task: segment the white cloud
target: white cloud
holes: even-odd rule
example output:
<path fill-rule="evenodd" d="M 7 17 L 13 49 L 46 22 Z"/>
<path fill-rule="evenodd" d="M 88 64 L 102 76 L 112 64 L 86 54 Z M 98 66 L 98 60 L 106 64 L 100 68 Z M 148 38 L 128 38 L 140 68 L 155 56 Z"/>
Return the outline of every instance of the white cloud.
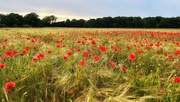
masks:
<path fill-rule="evenodd" d="M 78 19 L 83 18 L 81 19 L 86 19 L 99 17 L 112 16 L 112 17 L 117 16 L 139 16 L 143 17 L 152 16 L 170 16 L 168 17 L 175 16 L 179 16 L 180 6 L 179 7 L 180 1 L 178 0 L 63 0 L 65 1 L 55 0 L 26 0 L 5 0 L 0 2 L 0 8 L 1 12 L 5 12 L 9 13 L 13 12 L 25 15 L 26 14 L 31 12 L 35 12 L 36 13 L 42 18 L 47 15 L 52 15 L 52 14 L 56 16 L 61 20 L 67 19 L 67 18 L 71 19 L 75 18 Z"/>

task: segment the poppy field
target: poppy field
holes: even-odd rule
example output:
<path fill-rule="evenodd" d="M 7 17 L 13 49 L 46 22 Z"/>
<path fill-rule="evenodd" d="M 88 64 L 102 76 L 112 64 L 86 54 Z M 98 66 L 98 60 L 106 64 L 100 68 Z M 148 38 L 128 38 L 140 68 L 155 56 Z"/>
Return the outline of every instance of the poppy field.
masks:
<path fill-rule="evenodd" d="M 166 30 L 158 29 L 104 29 L 72 28 L 2 28 L 0 31 L 0 101 L 3 102 L 179 102 L 180 100 L 180 30 L 176 30 L 170 29 Z"/>

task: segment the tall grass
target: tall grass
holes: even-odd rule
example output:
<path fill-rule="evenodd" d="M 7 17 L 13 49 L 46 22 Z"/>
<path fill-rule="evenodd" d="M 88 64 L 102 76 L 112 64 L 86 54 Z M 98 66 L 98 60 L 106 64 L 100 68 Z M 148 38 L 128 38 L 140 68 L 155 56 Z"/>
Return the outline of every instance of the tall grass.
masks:
<path fill-rule="evenodd" d="M 0 101 L 5 102 L 122 102 L 129 102 L 133 101 L 142 102 L 178 102 L 180 99 L 180 81 L 175 83 L 174 79 L 180 77 L 180 30 L 172 30 L 130 29 L 90 29 L 68 28 L 29 28 L 25 29 L 15 28 L 13 29 L 5 28 L 0 30 L 0 57 L 1 55 L 0 64 L 5 64 L 5 68 L 0 68 Z M 9 82 L 15 83 L 15 87 L 9 88 L 5 85 Z M 8 51 L 12 52 L 17 50 L 17 54 L 9 56 L 5 53 Z M 130 53 L 135 55 L 135 59 L 131 60 L 129 57 Z M 100 46 L 104 46 L 106 50 L 102 51 Z M 83 56 L 84 51 L 89 55 Z M 96 44 L 92 44 L 92 40 L 96 42 Z M 72 55 L 68 55 L 68 51 L 72 53 Z M 36 62 L 33 58 L 39 58 Z M 40 57 L 38 54 L 44 54 Z M 126 69 L 122 69 L 123 66 Z"/>

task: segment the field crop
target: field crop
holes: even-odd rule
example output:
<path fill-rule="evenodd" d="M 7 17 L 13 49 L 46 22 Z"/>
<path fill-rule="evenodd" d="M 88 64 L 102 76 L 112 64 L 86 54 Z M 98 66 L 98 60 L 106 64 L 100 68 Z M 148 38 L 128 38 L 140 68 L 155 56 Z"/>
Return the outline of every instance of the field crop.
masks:
<path fill-rule="evenodd" d="M 5 102 L 179 102 L 180 100 L 180 32 L 179 30 L 139 29 L 90 29 L 68 28 L 28 28 L 24 29 L 18 28 L 4 28 L 0 30 L 0 101 Z"/>

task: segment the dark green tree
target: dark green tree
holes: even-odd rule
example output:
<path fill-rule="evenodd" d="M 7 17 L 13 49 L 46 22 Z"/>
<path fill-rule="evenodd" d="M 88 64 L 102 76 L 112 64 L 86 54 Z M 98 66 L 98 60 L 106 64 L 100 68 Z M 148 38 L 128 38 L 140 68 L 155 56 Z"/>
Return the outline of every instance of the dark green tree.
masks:
<path fill-rule="evenodd" d="M 36 27 L 40 26 L 40 21 L 39 16 L 35 13 L 28 13 L 30 14 L 26 14 L 24 17 L 24 25 L 28 25 L 32 27 Z"/>
<path fill-rule="evenodd" d="M 53 15 L 49 15 L 51 16 L 45 16 L 41 21 L 42 24 L 43 22 L 43 26 L 50 26 L 51 24 L 56 22 L 57 19 L 58 18 Z"/>
<path fill-rule="evenodd" d="M 7 17 L 3 14 L 0 14 L 0 27 L 5 27 L 6 26 L 5 23 L 5 17 Z"/>
<path fill-rule="evenodd" d="M 6 26 L 11 27 L 22 27 L 23 23 L 23 17 L 21 15 L 14 13 L 9 13 L 11 14 L 7 14 L 5 18 L 5 21 L 4 22 Z"/>

